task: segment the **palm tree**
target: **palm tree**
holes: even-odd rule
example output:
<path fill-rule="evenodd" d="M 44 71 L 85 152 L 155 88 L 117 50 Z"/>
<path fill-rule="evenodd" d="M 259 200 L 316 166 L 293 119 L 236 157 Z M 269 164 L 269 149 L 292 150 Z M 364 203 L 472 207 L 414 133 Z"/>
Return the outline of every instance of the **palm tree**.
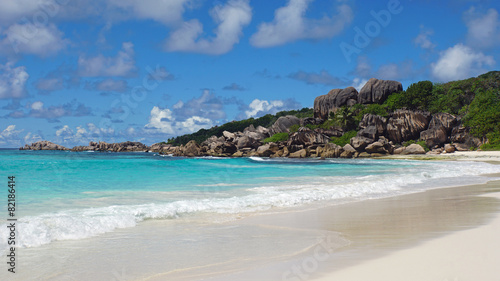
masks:
<path fill-rule="evenodd" d="M 343 130 L 347 131 L 355 129 L 356 124 L 355 121 L 355 109 L 356 108 L 352 107 L 342 106 L 344 107 L 339 108 L 335 114 L 334 117 L 335 122 L 340 126 L 341 126 Z"/>

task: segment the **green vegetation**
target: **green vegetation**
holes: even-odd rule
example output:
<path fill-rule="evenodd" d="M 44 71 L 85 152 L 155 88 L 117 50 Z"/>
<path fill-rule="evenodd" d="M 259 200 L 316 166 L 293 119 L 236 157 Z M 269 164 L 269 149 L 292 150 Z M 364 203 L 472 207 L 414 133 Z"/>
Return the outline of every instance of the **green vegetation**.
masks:
<path fill-rule="evenodd" d="M 500 134 L 499 132 L 495 132 L 487 135 L 488 143 L 484 144 L 480 147 L 481 149 L 487 151 L 500 150 Z"/>
<path fill-rule="evenodd" d="M 468 107 L 468 111 L 464 118 L 464 125 L 470 128 L 470 132 L 475 136 L 479 138 L 485 138 L 487 134 L 500 131 L 500 91 L 487 90 L 489 91 L 479 91 Z"/>
<path fill-rule="evenodd" d="M 338 145 L 343 147 L 344 146 L 349 143 L 350 143 L 350 139 L 356 136 L 357 132 L 356 130 L 352 130 L 345 133 L 340 137 L 331 137 L 331 141 L 330 142 Z"/>
<path fill-rule="evenodd" d="M 333 123 L 341 127 L 343 130 L 348 131 L 353 130 L 357 127 L 359 122 L 356 122 L 355 115 L 356 117 L 356 107 L 352 106 L 353 107 L 342 106 L 344 107 L 339 108 L 332 118 L 334 122 Z"/>
<path fill-rule="evenodd" d="M 387 107 L 379 104 L 370 104 L 368 105 L 362 105 L 363 108 L 356 114 L 355 118 L 356 122 L 360 122 L 365 114 L 371 114 L 378 115 L 384 117 L 388 117 L 389 115 L 389 111 L 388 113 Z"/>
<path fill-rule="evenodd" d="M 391 94 L 383 104 L 356 105 L 349 107 L 345 106 L 340 108 L 334 113 L 330 113 L 329 119 L 318 125 L 309 124 L 304 126 L 313 130 L 319 128 L 328 130 L 334 127 L 339 127 L 348 132 L 344 136 L 337 138 L 332 138 L 332 142 L 342 146 L 349 142 L 350 138 L 354 137 L 359 123 L 365 114 L 374 114 L 388 118 L 393 111 L 404 108 L 412 110 L 424 110 L 432 113 L 445 112 L 461 117 L 464 125 L 470 129 L 472 135 L 488 142 L 480 148 L 484 150 L 500 150 L 500 71 L 492 71 L 474 78 L 450 82 L 442 84 L 438 83 L 434 84 L 429 81 L 422 81 L 412 84 L 404 91 Z M 200 143 L 213 135 L 220 137 L 225 130 L 232 132 L 241 131 L 252 124 L 256 127 L 260 126 L 269 127 L 281 116 L 292 115 L 302 118 L 313 117 L 313 108 L 304 108 L 300 110 L 283 111 L 273 115 L 269 114 L 259 118 L 252 118 L 239 121 L 234 121 L 208 129 L 202 129 L 192 134 L 177 137 L 167 140 L 171 144 L 178 145 L 185 144 L 192 139 Z M 288 133 L 275 134 L 264 142 L 288 140 Z M 297 132 L 300 126 L 296 124 L 290 128 L 290 133 Z M 428 151 L 428 147 L 422 142 L 410 141 L 405 144 L 417 143 L 421 145 Z"/>
<path fill-rule="evenodd" d="M 274 115 L 268 114 L 259 118 L 251 118 L 238 121 L 234 121 L 226 123 L 220 126 L 216 126 L 209 129 L 201 129 L 195 133 L 189 134 L 184 135 L 169 139 L 168 144 L 179 145 L 185 144 L 194 139 L 197 143 L 201 143 L 210 137 L 214 135 L 218 137 L 222 136 L 223 131 L 227 131 L 232 132 L 243 131 L 247 127 L 254 124 L 254 127 L 260 126 L 267 127 L 271 126 L 279 117 L 289 115 L 293 115 L 299 118 L 313 117 L 313 108 L 302 108 L 301 110 L 297 110 L 283 111 L 279 112 Z"/>
<path fill-rule="evenodd" d="M 403 146 L 407 147 L 408 146 L 412 144 L 418 144 L 423 147 L 426 152 L 430 151 L 430 150 L 426 143 L 424 142 L 426 141 L 411 140 L 410 141 L 404 142 L 403 141 Z"/>
<path fill-rule="evenodd" d="M 279 133 L 275 134 L 272 136 L 261 141 L 264 143 L 272 142 L 276 142 L 287 141 L 289 137 L 289 134 L 286 132 L 282 132 L 284 133 Z"/>

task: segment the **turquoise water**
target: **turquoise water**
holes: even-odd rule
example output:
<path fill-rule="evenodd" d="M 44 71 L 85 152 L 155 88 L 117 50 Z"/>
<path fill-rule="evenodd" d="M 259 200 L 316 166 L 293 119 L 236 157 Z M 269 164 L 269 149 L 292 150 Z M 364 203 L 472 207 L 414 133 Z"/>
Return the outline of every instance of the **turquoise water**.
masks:
<path fill-rule="evenodd" d="M 266 159 L 260 158 L 182 158 L 163 156 L 153 153 L 111 153 L 89 152 L 0 150 L 0 178 L 7 186 L 8 176 L 16 176 L 17 217 L 20 247 L 36 247 L 59 240 L 77 240 L 95 236 L 121 228 L 140 227 L 140 222 L 147 220 L 173 220 L 186 216 L 251 213 L 272 211 L 318 204 L 335 204 L 410 193 L 438 187 L 486 182 L 486 178 L 478 175 L 500 172 L 500 166 L 485 163 L 394 160 L 347 160 L 343 159 L 321 160 Z M 6 246 L 7 233 L 5 223 L 0 226 L 0 242 Z M 0 201 L 6 202 L 8 192 L 2 188 Z M 7 217 L 7 210 L 3 208 L 3 217 Z"/>

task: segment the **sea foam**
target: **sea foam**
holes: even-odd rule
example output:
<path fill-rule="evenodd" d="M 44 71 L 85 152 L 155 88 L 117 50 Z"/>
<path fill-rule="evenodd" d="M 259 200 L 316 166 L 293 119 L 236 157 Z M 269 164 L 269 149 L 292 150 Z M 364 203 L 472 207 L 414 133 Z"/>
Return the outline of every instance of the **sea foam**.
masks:
<path fill-rule="evenodd" d="M 307 205 L 316 202 L 323 202 L 331 204 L 385 197 L 422 191 L 433 188 L 486 182 L 493 178 L 481 177 L 477 175 L 500 172 L 500 166 L 483 163 L 465 162 L 430 162 L 406 161 L 411 167 L 399 168 L 393 166 L 391 173 L 379 173 L 376 169 L 363 176 L 336 175 L 326 176 L 302 176 L 282 180 L 277 184 L 257 184 L 240 192 L 225 191 L 224 195 L 216 196 L 209 194 L 205 196 L 193 197 L 166 203 L 156 203 L 133 205 L 117 205 L 84 209 L 64 210 L 56 212 L 18 218 L 18 239 L 16 247 L 36 247 L 56 241 L 82 239 L 113 231 L 118 228 L 133 227 L 144 220 L 157 219 L 175 219 L 188 214 L 204 213 L 221 214 L 232 214 L 267 211 L 273 209 Z M 7 245 L 6 224 L 0 225 L 0 244 Z M 254 158 L 252 160 L 264 163 L 283 163 L 287 160 Z M 369 159 L 349 162 L 357 165 L 374 164 Z M 366 169 L 377 167 L 367 165 Z M 334 162 L 340 160 L 326 160 Z"/>

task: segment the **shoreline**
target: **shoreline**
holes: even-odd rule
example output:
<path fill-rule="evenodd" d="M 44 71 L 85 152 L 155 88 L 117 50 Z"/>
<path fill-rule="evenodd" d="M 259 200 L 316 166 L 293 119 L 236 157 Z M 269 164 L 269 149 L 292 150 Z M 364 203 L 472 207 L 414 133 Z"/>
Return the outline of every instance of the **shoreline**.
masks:
<path fill-rule="evenodd" d="M 452 275 L 438 279 L 432 279 L 436 275 L 425 275 L 426 270 L 422 267 L 423 274 L 417 275 L 416 279 L 402 278 L 405 273 L 412 272 L 412 263 L 406 266 L 407 271 L 396 271 L 401 274 L 393 278 L 386 271 L 391 272 L 391 262 L 399 262 L 404 264 L 405 253 L 414 251 L 418 253 L 432 250 L 433 245 L 445 242 L 447 248 L 456 246 L 453 241 L 464 234 L 469 237 L 489 237 L 490 240 L 482 240 L 476 243 L 485 243 L 487 250 L 489 244 L 500 245 L 491 240 L 495 235 L 491 233 L 484 233 L 483 228 L 500 230 L 500 181 L 490 181 L 485 184 L 440 188 L 417 193 L 326 207 L 315 210 L 308 210 L 279 214 L 273 214 L 246 218 L 239 223 L 247 225 L 266 225 L 275 227 L 319 231 L 321 238 L 326 233 L 332 233 L 350 241 L 348 246 L 342 245 L 343 241 L 336 240 L 337 247 L 325 260 L 317 259 L 315 245 L 302 253 L 275 262 L 270 265 L 259 266 L 237 273 L 225 274 L 221 271 L 219 276 L 210 275 L 212 280 L 226 281 L 233 280 L 315 280 L 320 281 L 337 280 L 448 280 L 454 280 Z M 492 251 L 485 253 L 489 256 L 495 254 L 490 265 L 500 258 L 500 248 L 492 247 Z M 496 275 L 495 267 L 490 267 L 490 271 L 485 273 L 490 275 L 490 279 L 476 279 L 479 280 L 498 280 L 491 277 Z M 437 259 L 446 259 L 447 252 L 428 254 L 435 255 Z M 468 251 L 475 246 L 474 242 L 468 244 L 466 240 L 457 245 L 468 245 Z M 473 264 L 460 264 L 460 266 L 473 267 L 470 271 L 474 272 Z M 467 256 L 471 253 L 456 251 L 461 255 Z M 497 192 L 495 197 L 486 196 L 493 192 Z M 144 280 L 163 280 L 160 278 L 148 278 Z M 421 259 L 426 260 L 426 255 L 419 255 Z M 363 275 L 365 269 L 371 273 Z M 380 279 L 375 275 L 380 271 Z M 474 280 L 461 278 L 457 280 Z M 460 277 L 460 271 L 455 276 Z"/>
<path fill-rule="evenodd" d="M 334 205 L 318 205 L 273 211 L 268 213 L 254 213 L 242 215 L 229 215 L 229 220 L 208 221 L 203 217 L 187 216 L 178 220 L 147 220 L 132 228 L 125 228 L 86 239 L 57 241 L 40 247 L 23 249 L 22 254 L 27 263 L 37 265 L 37 272 L 49 274 L 42 266 L 41 252 L 58 258 L 58 266 L 49 273 L 61 277 L 71 277 L 78 272 L 88 279 L 119 274 L 126 268 L 127 277 L 122 280 L 208 280 L 293 280 L 312 280 L 388 254 L 394 251 L 409 248 L 423 242 L 457 232 L 465 228 L 473 229 L 487 223 L 491 214 L 497 211 L 492 209 L 494 203 L 488 198 L 475 198 L 479 194 L 483 194 L 500 188 L 500 181 L 457 187 L 440 187 L 426 191 Z M 319 248 L 321 261 L 315 271 L 303 266 L 304 261 L 314 257 L 319 246 L 325 244 L 329 247 Z M 283 278 L 283 272 L 291 272 L 296 265 L 307 273 L 308 278 L 302 278 L 298 275 L 287 275 Z M 98 251 L 100 255 L 91 260 L 84 254 Z M 138 259 L 137 253 L 148 253 Z M 93 268 L 93 272 L 85 272 L 89 268 Z"/>
<path fill-rule="evenodd" d="M 320 281 L 337 280 L 341 281 L 356 280 L 382 280 L 386 281 L 397 280 L 485 280 L 498 280 L 497 262 L 500 257 L 500 242 L 498 235 L 500 228 L 500 213 L 497 209 L 493 217 L 483 224 L 471 229 L 454 231 L 443 236 L 422 241 L 417 245 L 389 251 L 383 256 L 366 261 L 325 275 L 311 280 Z M 500 203 L 500 191 L 495 193 L 478 195 L 478 197 L 494 198 Z"/>

